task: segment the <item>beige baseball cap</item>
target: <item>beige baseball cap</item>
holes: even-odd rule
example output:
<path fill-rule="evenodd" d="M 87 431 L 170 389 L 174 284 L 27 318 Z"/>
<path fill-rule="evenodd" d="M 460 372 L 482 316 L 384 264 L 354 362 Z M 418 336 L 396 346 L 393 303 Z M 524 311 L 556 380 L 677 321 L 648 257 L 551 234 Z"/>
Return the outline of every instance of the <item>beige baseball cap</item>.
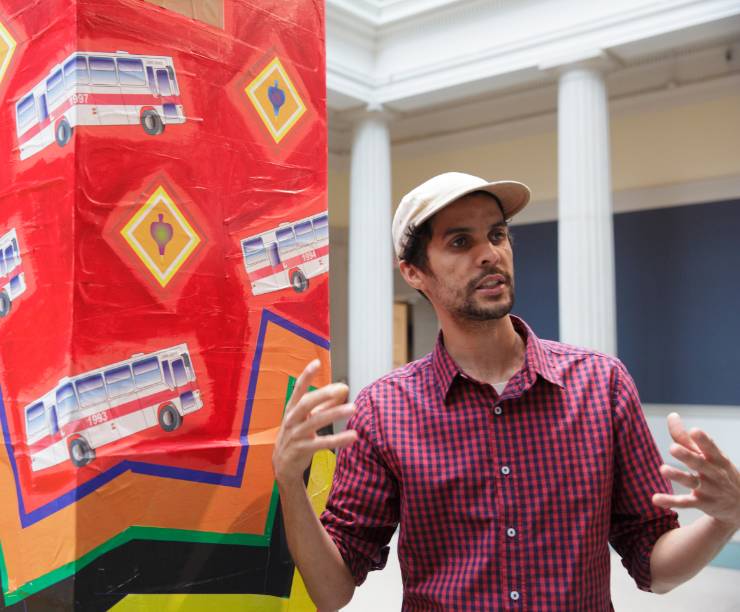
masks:
<path fill-rule="evenodd" d="M 459 172 L 447 172 L 434 177 L 419 185 L 403 197 L 394 215 L 392 226 L 392 237 L 396 255 L 399 259 L 405 245 L 407 229 L 411 226 L 418 226 L 449 204 L 461 197 L 475 191 L 485 191 L 495 196 L 501 204 L 507 220 L 524 208 L 530 199 L 530 189 L 522 183 L 514 181 L 501 181 L 489 182 L 479 177 Z"/>

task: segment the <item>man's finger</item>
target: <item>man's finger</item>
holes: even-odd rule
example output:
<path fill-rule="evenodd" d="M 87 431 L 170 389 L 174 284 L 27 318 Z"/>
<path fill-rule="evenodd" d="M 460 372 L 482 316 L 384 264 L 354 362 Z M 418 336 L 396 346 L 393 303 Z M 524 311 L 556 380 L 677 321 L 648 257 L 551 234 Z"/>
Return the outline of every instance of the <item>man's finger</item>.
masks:
<path fill-rule="evenodd" d="M 661 493 L 657 493 L 653 495 L 652 501 L 654 505 L 664 508 L 697 508 L 700 502 L 693 494 L 683 495 L 670 495 Z"/>
<path fill-rule="evenodd" d="M 330 450 L 349 446 L 357 440 L 357 432 L 354 430 L 346 430 L 339 433 L 316 437 L 313 441 L 307 443 L 306 447 L 314 452 L 324 449 Z"/>
<path fill-rule="evenodd" d="M 689 450 L 684 446 L 677 444 L 673 444 L 669 450 L 671 455 L 686 465 L 695 472 L 699 473 L 704 477 L 713 480 L 718 477 L 718 468 L 712 464 L 702 455 L 697 454 Z"/>
<path fill-rule="evenodd" d="M 675 467 L 663 464 L 660 468 L 660 471 L 663 476 L 690 489 L 697 489 L 701 483 L 700 479 L 697 475 L 688 473 Z"/>
<path fill-rule="evenodd" d="M 684 427 L 678 413 L 672 412 L 667 417 L 668 430 L 674 441 L 693 451 L 700 451 L 699 447 L 695 444 Z"/>
<path fill-rule="evenodd" d="M 306 392 L 314 375 L 318 372 L 320 366 L 320 362 L 317 358 L 308 363 L 297 379 L 292 393 L 285 410 L 286 416 L 292 411 Z"/>
<path fill-rule="evenodd" d="M 285 423 L 289 425 L 300 423 L 304 421 L 314 409 L 323 404 L 339 404 L 344 402 L 348 395 L 349 390 L 346 384 L 340 383 L 333 383 L 304 394 L 289 414 L 286 414 Z"/>
<path fill-rule="evenodd" d="M 703 431 L 699 429 L 692 429 L 689 435 L 707 460 L 716 465 L 723 466 L 729 461 L 723 454 L 710 437 Z"/>
<path fill-rule="evenodd" d="M 344 404 L 339 406 L 318 411 L 313 414 L 296 428 L 295 431 L 297 436 L 304 436 L 308 437 L 316 434 L 317 431 L 341 419 L 348 418 L 354 411 L 354 404 Z"/>

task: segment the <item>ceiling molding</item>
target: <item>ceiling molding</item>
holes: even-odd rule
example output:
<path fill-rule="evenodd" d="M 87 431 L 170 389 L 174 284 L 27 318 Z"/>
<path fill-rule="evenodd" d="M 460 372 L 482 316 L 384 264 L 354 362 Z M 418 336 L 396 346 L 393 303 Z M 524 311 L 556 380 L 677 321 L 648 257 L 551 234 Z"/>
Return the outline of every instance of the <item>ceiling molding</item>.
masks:
<path fill-rule="evenodd" d="M 353 98 L 357 103 L 381 103 L 401 112 L 556 78 L 542 69 L 555 58 L 578 57 L 595 49 L 602 50 L 618 62 L 682 47 L 710 37 L 727 36 L 740 33 L 740 2 L 733 0 L 648 0 L 641 3 L 599 3 L 605 9 L 578 23 L 550 24 L 546 13 L 558 7 L 567 12 L 569 4 L 577 4 L 577 0 L 542 1 L 543 22 L 533 24 L 524 11 L 532 8 L 532 2 L 522 3 L 511 0 L 327 0 L 327 80 L 330 91 Z M 481 40 L 481 23 L 497 23 L 505 9 L 507 22 L 517 23 L 517 16 L 521 11 L 521 22 L 529 25 L 502 39 L 500 45 L 492 35 Z M 383 15 L 391 11 L 414 18 L 383 21 Z M 358 49 L 358 54 L 350 51 L 351 44 Z"/>

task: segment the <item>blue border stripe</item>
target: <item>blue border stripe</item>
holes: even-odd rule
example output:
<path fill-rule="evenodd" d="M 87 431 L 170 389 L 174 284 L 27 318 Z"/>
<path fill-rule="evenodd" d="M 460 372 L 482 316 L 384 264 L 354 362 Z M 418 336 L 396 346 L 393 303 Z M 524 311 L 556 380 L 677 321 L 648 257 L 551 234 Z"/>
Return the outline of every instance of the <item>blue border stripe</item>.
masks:
<path fill-rule="evenodd" d="M 76 502 L 112 480 L 127 471 L 139 474 L 183 480 L 221 486 L 238 487 L 242 485 L 248 450 L 248 431 L 267 329 L 269 323 L 277 325 L 310 342 L 328 350 L 331 344 L 327 339 L 307 330 L 275 313 L 265 309 L 262 314 L 255 352 L 253 357 L 242 425 L 239 440 L 241 448 L 235 475 L 154 464 L 140 461 L 124 460 L 102 473 L 44 505 L 30 512 L 26 512 L 19 480 L 19 475 L 12 444 L 1 389 L 0 393 L 0 421 L 3 431 L 3 436 L 14 478 L 20 519 L 23 529 Z"/>

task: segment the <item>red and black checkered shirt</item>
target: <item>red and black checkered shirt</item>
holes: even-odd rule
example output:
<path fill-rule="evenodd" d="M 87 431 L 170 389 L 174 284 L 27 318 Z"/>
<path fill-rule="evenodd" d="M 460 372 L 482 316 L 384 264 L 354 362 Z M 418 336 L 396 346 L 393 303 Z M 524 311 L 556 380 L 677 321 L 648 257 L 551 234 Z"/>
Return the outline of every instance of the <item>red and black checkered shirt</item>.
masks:
<path fill-rule="evenodd" d="M 645 421 L 633 380 L 618 359 L 536 337 L 521 320 L 511 317 L 519 334 L 526 339 L 525 363 L 499 396 L 490 385 L 474 381 L 460 370 L 444 348 L 441 336 L 433 353 L 382 378 L 361 392 L 356 401 L 357 410 L 348 425 L 359 433 L 357 442 L 339 453 L 332 491 L 321 519 L 359 585 L 370 570 L 384 567 L 390 538 L 400 522 L 398 551 L 404 586 L 404 610 L 548 610 L 562 612 L 610 610 L 610 542 L 641 589 L 650 589 L 649 560 L 653 545 L 662 533 L 678 526 L 676 513 L 652 506 L 652 493 L 671 490 L 658 471 L 661 459 Z"/>

